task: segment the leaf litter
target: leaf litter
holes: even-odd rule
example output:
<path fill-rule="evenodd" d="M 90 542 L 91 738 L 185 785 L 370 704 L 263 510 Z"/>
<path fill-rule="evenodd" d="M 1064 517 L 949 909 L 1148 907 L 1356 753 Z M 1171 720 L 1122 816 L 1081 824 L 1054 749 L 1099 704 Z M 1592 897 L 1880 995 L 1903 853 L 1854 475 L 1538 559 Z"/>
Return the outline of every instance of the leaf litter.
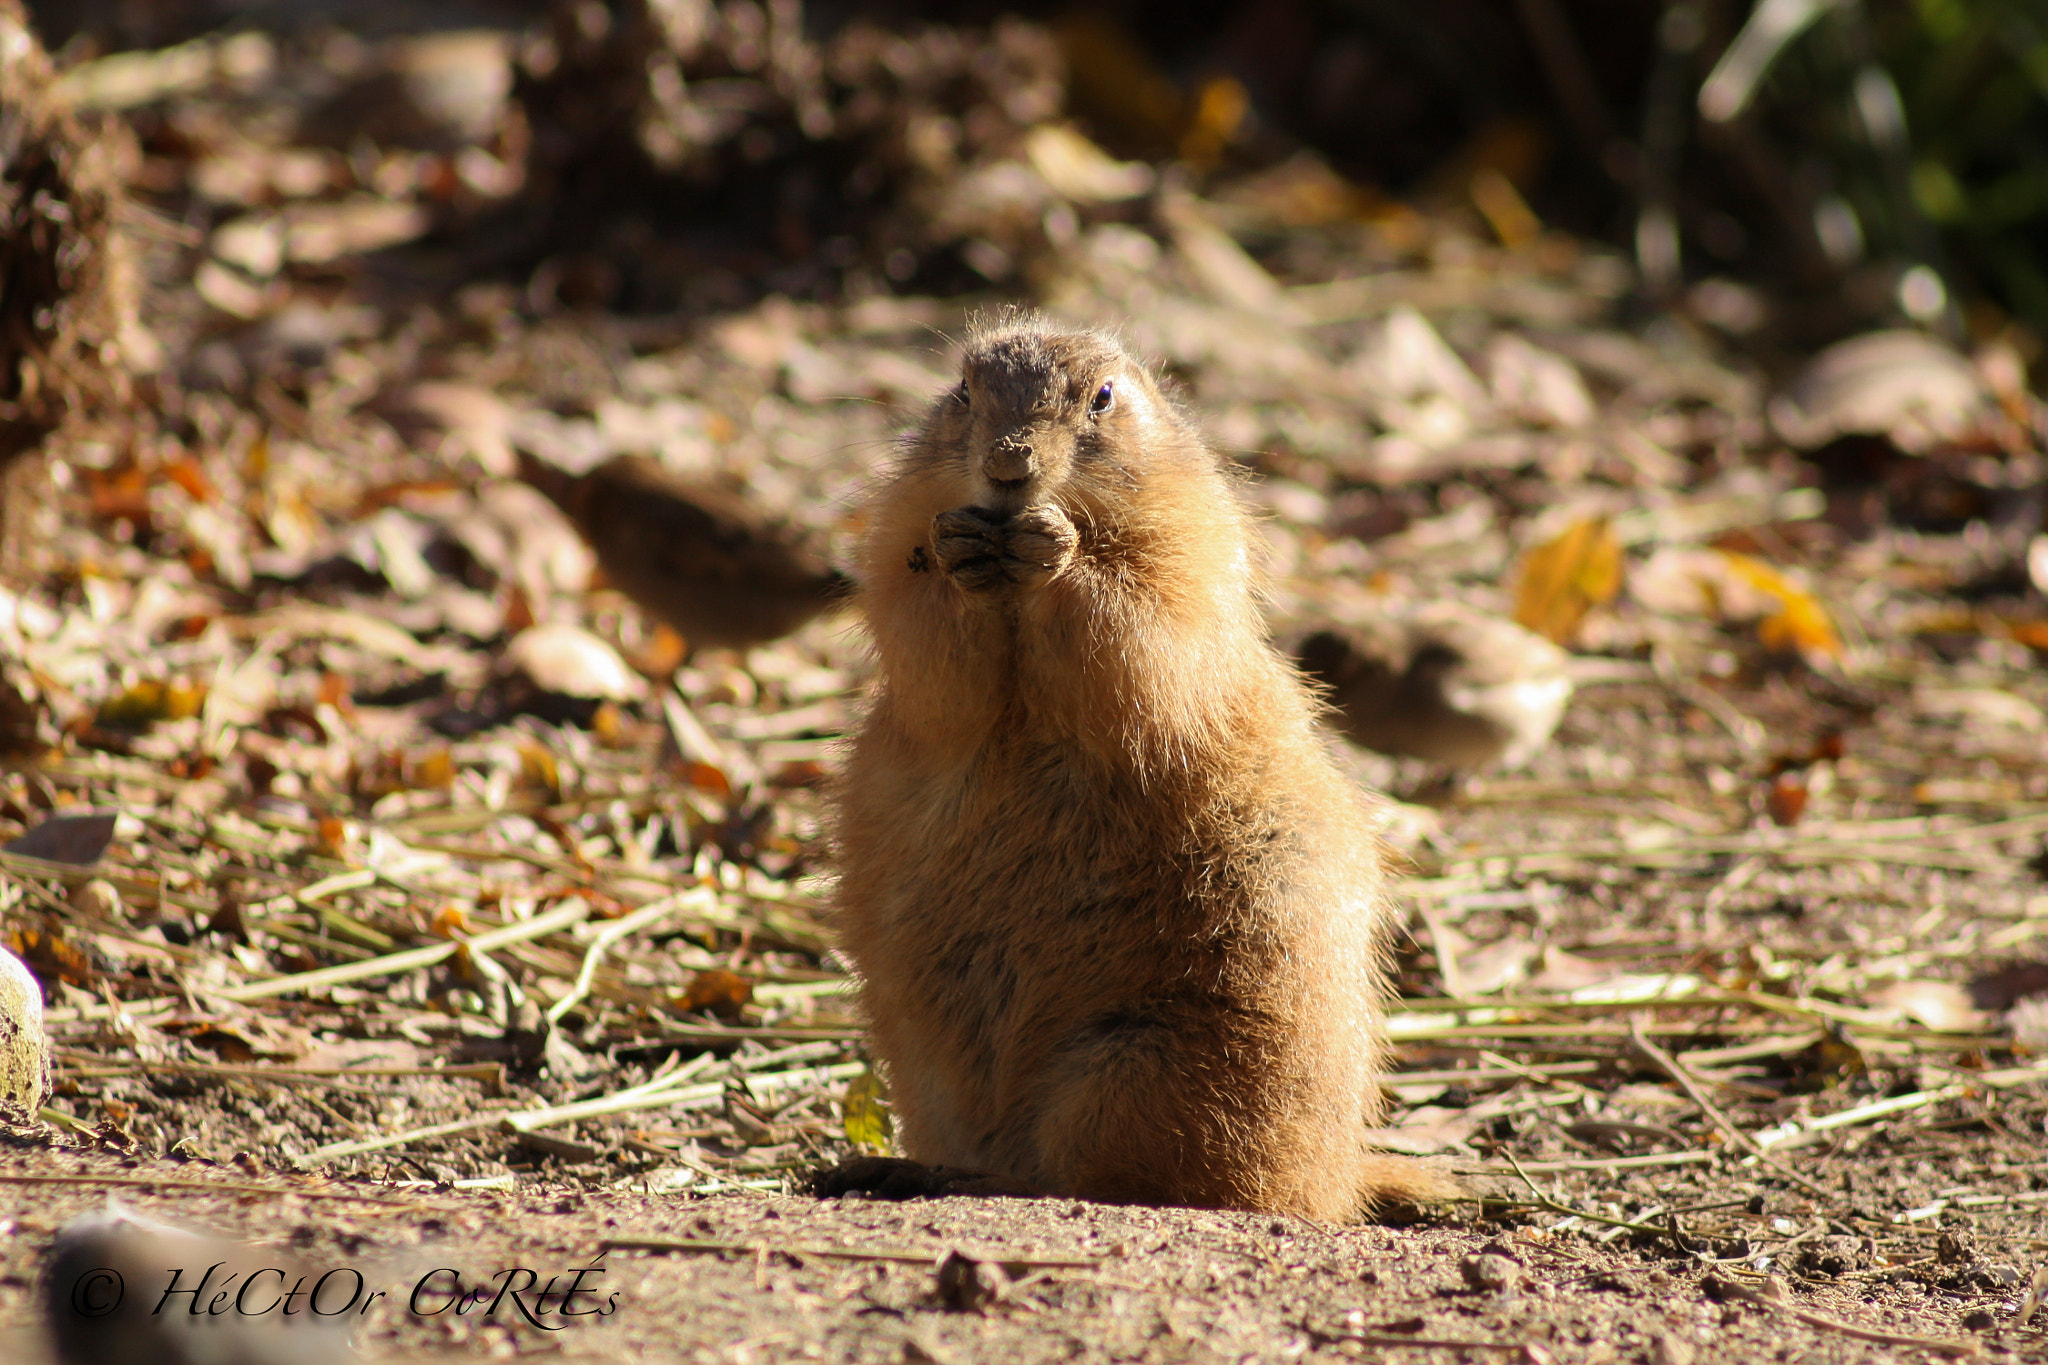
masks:
<path fill-rule="evenodd" d="M 91 105 L 127 110 L 144 136 L 138 183 L 199 237 L 153 243 L 147 324 L 170 356 L 146 408 L 56 444 L 58 529 L 0 604 L 9 767 L 0 784 L 0 935 L 44 985 L 58 1093 L 0 1161 L 0 1180 L 76 1179 L 79 1196 L 24 1215 L 38 1234 L 130 1163 L 170 1161 L 278 1198 L 189 1206 L 255 1236 L 283 1234 L 294 1198 L 391 1198 L 470 1234 L 557 1204 L 608 1209 L 620 1252 L 704 1262 L 686 1327 L 630 1326 L 627 1342 L 813 1341 L 854 1358 L 875 1322 L 829 1315 L 801 1331 L 710 1306 L 717 1292 L 861 1304 L 914 1356 L 973 1350 L 969 1317 L 1022 1359 L 1051 1350 L 1050 1308 L 1138 1358 L 1409 1348 L 1561 1355 L 1597 1338 L 1644 1359 L 1771 1351 L 1793 1320 L 1818 1358 L 1863 1359 L 1858 1346 L 2039 1353 L 2039 1206 L 2048 1196 L 2041 1002 L 2048 993 L 2048 771 L 2039 558 L 2040 403 L 1966 358 L 1894 339 L 1826 358 L 1778 392 L 1727 338 L 1624 324 L 1625 263 L 1556 234 L 1501 231 L 1498 203 L 1400 215 L 1344 197 L 1313 167 L 1187 184 L 1103 151 L 1044 102 L 1010 101 L 956 147 L 862 203 L 846 249 L 827 241 L 822 208 L 780 238 L 713 223 L 675 257 L 583 238 L 560 188 L 597 151 L 744 190 L 744 155 L 678 169 L 678 128 L 730 150 L 767 128 L 784 177 L 836 145 L 857 164 L 933 135 L 851 109 L 829 63 L 898 62 L 905 108 L 973 113 L 988 88 L 946 84 L 975 41 L 1036 64 L 1043 35 L 933 36 L 879 59 L 852 36 L 819 74 L 771 30 L 769 74 L 651 89 L 633 127 L 584 124 L 573 96 L 637 40 L 617 33 L 541 75 L 506 42 L 453 51 L 485 73 L 479 107 L 334 143 L 331 122 L 385 66 L 331 37 L 257 34 L 100 58 L 64 78 Z M 740 653 L 694 648 L 592 572 L 593 554 L 515 471 L 519 451 L 577 474 L 629 455 L 739 490 L 765 515 L 843 549 L 861 477 L 944 378 L 942 332 L 1005 289 L 1126 330 L 1185 384 L 1218 442 L 1262 478 L 1279 635 L 1441 599 L 1517 620 L 1574 650 L 1574 707 L 1525 771 L 1471 773 L 1400 823 L 1414 939 L 1402 946 L 1387 1145 L 1447 1160 L 1481 1196 L 1417 1230 L 1336 1230 L 1240 1215 L 956 1201 L 930 1206 L 813 1205 L 797 1194 L 810 1167 L 889 1144 L 890 1120 L 832 944 L 819 790 L 862 679 L 858 639 L 832 618 Z M 664 57 L 695 81 L 747 34 L 721 30 Z M 1412 793 L 1427 767 L 1349 750 L 1365 781 Z M 1223 93 L 1180 114 L 1196 143 L 1229 122 Z M 451 273 L 440 233 L 505 268 Z M 908 1259 L 812 1271 L 867 1244 Z M 1079 70 L 1106 39 L 1065 32 Z M 379 1337 L 416 1342 L 419 1325 L 382 1317 Z M 631 234 L 630 195 L 603 230 Z"/>

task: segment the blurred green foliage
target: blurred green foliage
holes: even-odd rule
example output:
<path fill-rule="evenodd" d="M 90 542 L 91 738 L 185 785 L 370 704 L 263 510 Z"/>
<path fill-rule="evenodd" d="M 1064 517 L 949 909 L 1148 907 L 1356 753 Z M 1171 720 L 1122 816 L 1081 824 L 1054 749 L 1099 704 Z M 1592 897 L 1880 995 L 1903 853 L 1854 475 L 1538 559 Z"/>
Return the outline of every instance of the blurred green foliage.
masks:
<path fill-rule="evenodd" d="M 1869 10 L 1876 57 L 1897 83 L 1904 106 L 1911 154 L 1910 195 L 1913 206 L 1938 228 L 1963 292 L 1981 288 L 2043 335 L 2048 335 L 2048 0 L 1878 0 Z"/>

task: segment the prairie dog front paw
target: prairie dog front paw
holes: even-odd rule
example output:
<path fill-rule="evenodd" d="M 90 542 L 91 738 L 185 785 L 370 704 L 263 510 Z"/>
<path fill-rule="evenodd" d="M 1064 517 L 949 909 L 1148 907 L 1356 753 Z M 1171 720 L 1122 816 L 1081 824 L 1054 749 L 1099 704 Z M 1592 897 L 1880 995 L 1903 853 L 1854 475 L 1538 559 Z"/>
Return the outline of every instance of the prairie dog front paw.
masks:
<path fill-rule="evenodd" d="M 982 508 L 962 507 L 939 514 L 932 523 L 933 557 L 941 571 L 968 590 L 980 590 L 991 586 L 1002 579 L 1002 530 Z"/>
<path fill-rule="evenodd" d="M 1007 537 L 1003 558 L 1006 573 L 1014 582 L 1025 582 L 1045 578 L 1062 569 L 1075 554 L 1079 544 L 1079 533 L 1067 515 L 1054 505 L 1038 505 L 1023 509 L 1014 515 L 1004 527 Z"/>
<path fill-rule="evenodd" d="M 956 508 L 940 514 L 932 522 L 932 557 L 940 569 L 969 591 L 980 591 L 1006 583 L 1021 584 L 1039 581 L 1063 568 L 1076 552 L 1080 535 L 1069 518 L 1055 506 L 1030 506 L 1006 518 L 978 507 Z"/>

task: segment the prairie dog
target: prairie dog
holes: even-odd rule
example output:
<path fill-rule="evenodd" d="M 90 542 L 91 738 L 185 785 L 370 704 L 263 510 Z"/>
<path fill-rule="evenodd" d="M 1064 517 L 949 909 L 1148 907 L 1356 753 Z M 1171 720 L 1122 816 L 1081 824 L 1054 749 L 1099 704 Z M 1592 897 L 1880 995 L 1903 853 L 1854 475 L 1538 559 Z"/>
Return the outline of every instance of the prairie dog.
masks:
<path fill-rule="evenodd" d="M 1375 805 L 1335 769 L 1315 731 L 1316 701 L 1266 638 L 1252 526 L 1229 473 L 1150 375 L 1112 337 L 1013 314 L 978 326 L 966 343 L 959 386 L 936 401 L 872 497 L 856 577 L 877 660 L 876 684 L 837 790 L 840 924 L 911 1159 L 991 1174 L 1026 1190 L 1112 1202 L 1228 1207 L 1344 1219 L 1387 1199 L 1441 1198 L 1450 1185 L 1413 1161 L 1368 1152 L 1362 1131 L 1380 1115 L 1382 954 L 1388 914 Z"/>
<path fill-rule="evenodd" d="M 1514 622 L 1449 603 L 1434 603 L 1404 616 L 1386 615 L 1351 627 L 1318 631 L 1301 642 L 1296 654 L 1303 672 L 1328 686 L 1336 724 L 1354 743 L 1390 755 L 1420 758 L 1465 772 L 1497 762 L 1510 769 L 1526 765 L 1549 742 L 1574 691 L 1566 653 L 1548 640 Z"/>
<path fill-rule="evenodd" d="M 517 454 L 521 478 L 553 501 L 592 547 L 605 574 L 618 589 L 695 646 L 745 648 L 787 636 L 846 597 L 848 580 L 788 528 L 768 521 L 743 498 L 726 489 L 682 479 L 648 456 L 618 455 L 577 476 L 569 474 L 522 449 Z"/>

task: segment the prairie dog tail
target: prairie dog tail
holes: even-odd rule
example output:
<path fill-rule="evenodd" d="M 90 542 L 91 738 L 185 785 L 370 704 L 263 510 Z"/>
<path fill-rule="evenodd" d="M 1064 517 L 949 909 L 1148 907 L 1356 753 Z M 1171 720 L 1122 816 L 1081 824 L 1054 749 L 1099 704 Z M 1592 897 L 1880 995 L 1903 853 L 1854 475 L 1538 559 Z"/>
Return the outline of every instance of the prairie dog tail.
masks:
<path fill-rule="evenodd" d="M 1362 1215 L 1370 1216 L 1393 1205 L 1428 1205 L 1468 1197 L 1470 1192 L 1446 1172 L 1415 1158 L 1374 1151 L 1364 1157 L 1359 1168 Z"/>

